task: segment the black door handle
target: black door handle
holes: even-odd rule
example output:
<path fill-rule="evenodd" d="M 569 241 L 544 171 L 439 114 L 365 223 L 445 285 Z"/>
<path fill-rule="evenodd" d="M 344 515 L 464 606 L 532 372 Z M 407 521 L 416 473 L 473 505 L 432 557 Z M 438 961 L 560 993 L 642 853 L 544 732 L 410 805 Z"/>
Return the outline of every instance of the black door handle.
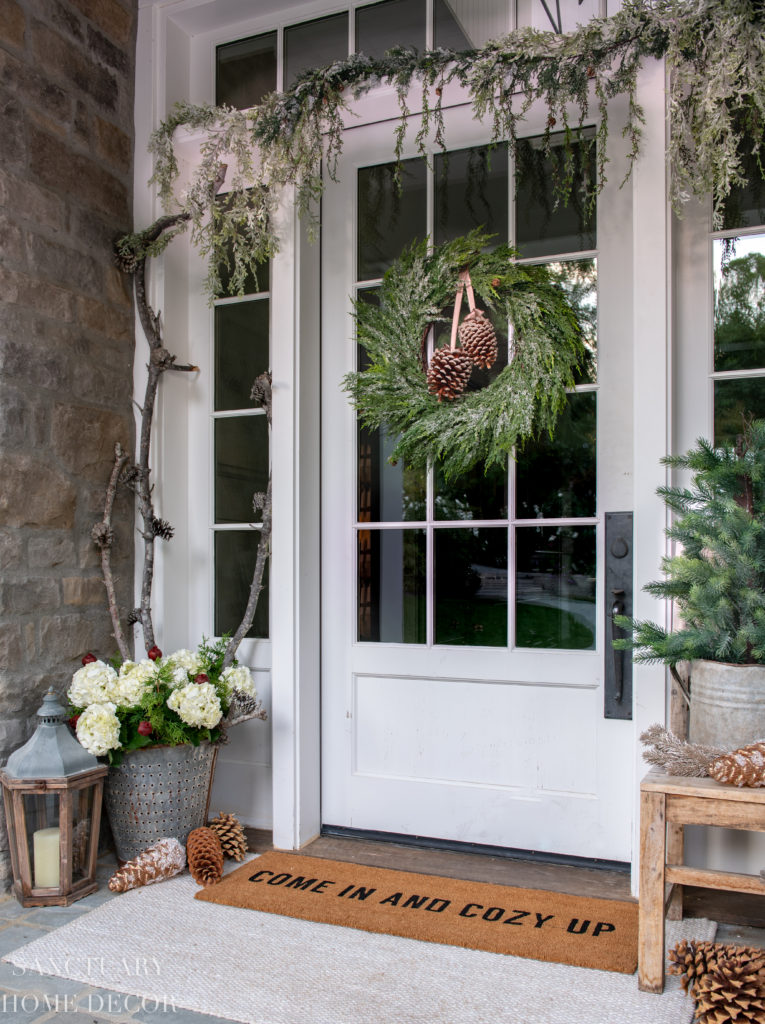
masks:
<path fill-rule="evenodd" d="M 624 683 L 624 667 L 623 660 L 624 652 L 613 647 L 613 641 L 621 637 L 621 631 L 615 621 L 616 616 L 624 614 L 624 589 L 613 589 L 612 593 L 613 597 L 610 614 L 611 620 L 611 631 L 612 651 L 614 662 L 614 684 L 613 699 L 620 705 L 623 699 Z"/>

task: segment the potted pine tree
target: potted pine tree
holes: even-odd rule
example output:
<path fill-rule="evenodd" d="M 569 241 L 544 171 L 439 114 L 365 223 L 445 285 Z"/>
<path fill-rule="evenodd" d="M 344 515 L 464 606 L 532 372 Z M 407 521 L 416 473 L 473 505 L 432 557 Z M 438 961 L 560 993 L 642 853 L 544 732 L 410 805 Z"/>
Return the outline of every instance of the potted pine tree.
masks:
<path fill-rule="evenodd" d="M 646 592 L 675 602 L 681 622 L 669 633 L 655 622 L 620 619 L 632 636 L 616 643 L 624 649 L 633 649 L 635 662 L 665 662 L 682 685 L 676 667 L 680 661 L 690 661 L 690 740 L 731 749 L 765 736 L 765 420 L 748 422 L 735 444 L 716 448 L 703 438 L 684 455 L 665 457 L 664 464 L 693 474 L 690 487 L 668 486 L 658 491 L 675 517 L 666 535 L 676 543 L 676 552 L 662 559 L 663 579 L 646 585 Z"/>

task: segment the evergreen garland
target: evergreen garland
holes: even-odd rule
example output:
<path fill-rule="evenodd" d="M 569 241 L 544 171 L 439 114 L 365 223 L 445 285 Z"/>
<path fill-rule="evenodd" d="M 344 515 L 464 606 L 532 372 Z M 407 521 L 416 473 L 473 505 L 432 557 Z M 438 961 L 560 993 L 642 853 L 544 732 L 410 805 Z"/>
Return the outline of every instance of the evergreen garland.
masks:
<path fill-rule="evenodd" d="M 248 111 L 180 103 L 153 135 L 149 147 L 155 158 L 154 181 L 166 206 L 187 212 L 195 243 L 211 257 L 208 287 L 214 296 L 220 287 L 219 264 L 227 261 L 226 245 L 233 246 L 233 291 L 241 290 L 247 275 L 278 248 L 271 215 L 281 187 L 293 184 L 300 213 L 311 212 L 322 192 L 322 161 L 331 178 L 335 174 L 349 102 L 383 82 L 397 90 L 401 115 L 391 148 L 400 159 L 408 127 L 410 87 L 420 85 L 421 99 L 416 143 L 423 155 L 431 138 L 442 149 L 447 145 L 441 94 L 449 83 L 458 83 L 469 95 L 475 118 L 491 120 L 493 141 L 507 140 L 515 151 L 523 117 L 533 103 L 540 100 L 549 111 L 542 149 L 549 152 L 553 135 L 562 131 L 567 158 L 556 184 L 558 201 L 571 199 L 576 128 L 596 121 L 597 177 L 578 200 L 593 204 L 606 179 L 609 128 L 608 101 L 619 95 L 628 97 L 628 120 L 622 131 L 629 141 L 630 169 L 639 152 L 644 114 L 637 100 L 637 74 L 645 60 L 665 57 L 670 75 L 670 188 L 676 209 L 691 196 L 713 196 L 715 228 L 722 226 L 723 206 L 733 187 L 746 184 L 748 157 L 762 175 L 759 154 L 765 108 L 765 14 L 761 0 L 626 0 L 621 11 L 607 19 L 594 18 L 567 35 L 522 28 L 470 51 L 393 49 L 380 59 L 357 54 L 303 74 L 288 91 L 268 95 L 258 107 Z M 188 188 L 178 197 L 174 193 L 178 170 L 173 134 L 182 127 L 203 133 L 201 161 Z M 230 202 L 215 205 L 215 184 L 226 164 Z M 122 246 L 132 252 L 142 247 L 138 234 Z"/>
<path fill-rule="evenodd" d="M 386 273 L 379 292 L 379 305 L 359 299 L 354 303 L 358 340 L 367 353 L 370 366 L 343 379 L 365 427 L 383 427 L 398 440 L 390 458 L 416 467 L 438 462 L 447 478 L 459 476 L 477 464 L 505 466 L 508 454 L 525 440 L 553 430 L 584 353 L 581 330 L 574 311 L 544 265 L 519 265 L 513 261 L 517 251 L 505 245 L 483 252 L 491 238 L 477 231 L 431 250 L 426 241 L 413 244 Z M 487 386 L 442 403 L 427 391 L 422 342 L 430 324 L 449 324 L 460 270 L 468 267 L 474 290 L 497 320 L 513 326 L 513 358 Z"/>
<path fill-rule="evenodd" d="M 682 660 L 704 659 L 741 664 L 765 663 L 765 420 L 750 422 L 735 446 L 715 448 L 703 438 L 686 455 L 665 457 L 663 464 L 693 472 L 692 487 L 664 487 L 657 490 L 677 517 L 666 535 L 683 546 L 679 553 L 662 559 L 664 579 L 647 585 L 644 589 L 653 596 L 675 600 L 683 626 L 670 634 L 656 623 L 619 618 L 617 623 L 633 631 L 631 639 L 616 641 L 614 646 L 635 651 L 635 662 L 663 662 L 673 665 Z"/>

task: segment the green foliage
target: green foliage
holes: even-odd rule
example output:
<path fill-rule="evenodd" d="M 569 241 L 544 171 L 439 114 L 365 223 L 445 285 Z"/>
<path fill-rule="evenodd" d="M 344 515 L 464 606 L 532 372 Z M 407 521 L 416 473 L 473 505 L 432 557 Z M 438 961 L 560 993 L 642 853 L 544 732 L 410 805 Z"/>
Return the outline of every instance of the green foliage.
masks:
<path fill-rule="evenodd" d="M 503 466 L 514 447 L 546 431 L 551 435 L 584 352 L 580 326 L 563 290 L 553 282 L 546 266 L 515 264 L 516 251 L 505 245 L 484 253 L 491 238 L 477 231 L 431 250 L 426 241 L 413 244 L 386 273 L 379 292 L 379 305 L 356 301 L 357 339 L 367 352 L 369 367 L 344 377 L 344 388 L 350 393 L 365 427 L 383 427 L 398 440 L 390 458 L 415 467 L 438 461 L 447 479 L 461 475 L 478 463 Z M 428 392 L 422 358 L 422 337 L 430 324 L 449 323 L 460 271 L 468 266 L 476 294 L 499 319 L 513 325 L 513 358 L 487 386 L 442 403 Z"/>
<path fill-rule="evenodd" d="M 408 129 L 407 97 L 412 86 L 420 86 L 422 110 L 415 138 L 423 155 L 431 141 L 438 147 L 447 145 L 441 93 L 449 83 L 458 83 L 469 95 L 475 117 L 490 121 L 493 141 L 508 140 L 515 151 L 523 117 L 534 102 L 541 101 L 549 112 L 542 150 L 549 153 L 552 133 L 564 133 L 566 155 L 555 182 L 559 202 L 571 200 L 576 128 L 596 120 L 597 175 L 577 201 L 592 205 L 606 178 L 610 125 L 608 103 L 617 96 L 626 96 L 627 120 L 620 130 L 627 140 L 630 169 L 639 152 L 645 115 L 637 97 L 638 72 L 647 62 L 665 57 L 671 74 L 669 92 L 671 195 L 677 209 L 691 196 L 713 196 L 715 227 L 721 227 L 725 202 L 733 187 L 745 184 L 750 150 L 756 154 L 757 173 L 763 174 L 758 155 L 765 109 L 765 16 L 758 0 L 625 0 L 621 11 L 609 18 L 595 18 L 565 35 L 522 28 L 470 51 L 392 49 L 381 59 L 357 54 L 303 74 L 287 92 L 271 94 L 250 112 L 181 103 L 152 136 L 150 149 L 155 158 L 154 181 L 166 206 L 188 212 L 194 240 L 211 259 L 210 295 L 216 294 L 217 262 L 231 239 L 240 239 L 234 250 L 234 288 L 240 288 L 248 272 L 277 249 L 272 213 L 281 188 L 294 185 L 296 204 L 301 215 L 316 209 L 322 190 L 322 164 L 334 178 L 348 104 L 381 82 L 395 87 L 401 116 L 392 139 L 392 151 L 400 158 Z M 203 133 L 201 161 L 188 188 L 179 196 L 173 194 L 179 170 L 172 137 L 181 128 Z M 215 212 L 214 198 L 222 164 L 228 164 L 228 202 Z"/>
<path fill-rule="evenodd" d="M 663 558 L 664 579 L 645 586 L 648 593 L 675 601 L 683 626 L 670 634 L 654 623 L 620 618 L 619 623 L 632 631 L 632 638 L 615 644 L 623 649 L 634 649 L 636 662 L 662 661 L 669 664 L 698 658 L 735 663 L 765 663 L 765 421 L 761 420 L 747 424 L 736 445 L 715 449 L 707 440 L 699 439 L 697 447 L 682 456 L 668 457 L 662 461 L 672 468 L 692 471 L 691 487 L 663 487 L 658 492 L 676 516 L 666 535 L 680 546 L 676 554 Z"/>

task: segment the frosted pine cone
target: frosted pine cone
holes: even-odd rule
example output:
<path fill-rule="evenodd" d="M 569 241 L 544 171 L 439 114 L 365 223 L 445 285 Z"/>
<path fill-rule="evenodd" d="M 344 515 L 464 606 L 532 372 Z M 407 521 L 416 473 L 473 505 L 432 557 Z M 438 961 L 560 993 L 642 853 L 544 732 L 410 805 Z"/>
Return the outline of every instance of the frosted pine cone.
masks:
<path fill-rule="evenodd" d="M 224 855 L 238 862 L 243 860 L 248 848 L 246 839 L 242 825 L 234 815 L 229 813 L 221 813 L 208 823 L 208 827 L 217 834 Z"/>
<path fill-rule="evenodd" d="M 126 863 L 109 879 L 108 888 L 114 892 L 122 892 L 170 878 L 182 871 L 186 863 L 185 850 L 176 838 L 164 838 Z"/>
<path fill-rule="evenodd" d="M 444 398 L 451 400 L 455 398 L 465 390 L 472 371 L 473 362 L 468 354 L 459 349 L 442 348 L 434 350 L 427 373 L 428 393 L 437 395 L 440 402 Z"/>
<path fill-rule="evenodd" d="M 195 882 L 205 887 L 216 883 L 221 879 L 223 871 L 223 853 L 220 841 L 216 833 L 208 827 L 201 827 L 191 831 L 187 840 L 187 853 L 189 870 Z"/>
<path fill-rule="evenodd" d="M 465 318 L 459 328 L 459 337 L 462 348 L 470 357 L 476 365 L 484 369 L 489 369 L 496 360 L 498 352 L 496 333 L 491 322 L 481 310 L 475 308 Z"/>
<path fill-rule="evenodd" d="M 709 775 L 718 782 L 743 787 L 760 787 L 765 786 L 765 741 L 759 741 L 745 747 L 723 754 L 715 759 L 709 766 Z"/>

